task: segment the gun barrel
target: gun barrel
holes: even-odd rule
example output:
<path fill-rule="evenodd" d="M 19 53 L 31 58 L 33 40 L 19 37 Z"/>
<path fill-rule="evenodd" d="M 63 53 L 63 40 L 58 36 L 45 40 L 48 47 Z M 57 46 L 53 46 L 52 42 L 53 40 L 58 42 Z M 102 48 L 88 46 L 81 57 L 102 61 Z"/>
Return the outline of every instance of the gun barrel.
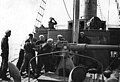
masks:
<path fill-rule="evenodd" d="M 91 44 L 69 44 L 69 49 L 74 50 L 79 50 L 77 51 L 86 50 L 119 50 L 120 49 L 120 45 L 105 45 Z"/>

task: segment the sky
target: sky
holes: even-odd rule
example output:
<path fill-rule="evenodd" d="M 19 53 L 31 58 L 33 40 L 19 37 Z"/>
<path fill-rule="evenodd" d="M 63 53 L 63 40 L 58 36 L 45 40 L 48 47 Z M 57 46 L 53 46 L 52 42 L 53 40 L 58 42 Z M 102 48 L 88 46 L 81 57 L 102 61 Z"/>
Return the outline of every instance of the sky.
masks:
<path fill-rule="evenodd" d="M 41 0 L 0 0 L 0 33 L 0 40 L 3 37 L 4 33 L 7 29 L 11 29 L 12 30 L 12 34 L 10 38 L 11 43 L 12 42 L 21 43 L 21 41 L 27 37 L 27 35 L 33 31 L 35 23 L 35 18 L 36 20 L 38 10 L 40 5 Z M 49 17 L 54 17 L 57 22 L 58 22 L 58 26 L 62 25 L 67 27 L 68 22 L 70 19 L 67 14 L 63 3 L 63 0 L 47 0 L 47 2 L 44 14 L 43 19 L 42 21 L 43 25 L 47 27 L 48 23 Z M 110 0 L 110 4 L 109 4 L 109 0 L 98 0 L 99 2 L 98 11 L 98 15 L 101 19 L 102 20 L 108 21 L 108 9 L 109 11 L 109 19 L 113 19 L 111 20 L 109 20 L 109 24 L 118 24 L 118 17 L 117 8 L 115 3 L 114 0 Z M 70 15 L 71 18 L 73 18 L 73 0 L 65 0 L 66 6 Z M 109 6 L 110 5 L 110 8 Z"/>

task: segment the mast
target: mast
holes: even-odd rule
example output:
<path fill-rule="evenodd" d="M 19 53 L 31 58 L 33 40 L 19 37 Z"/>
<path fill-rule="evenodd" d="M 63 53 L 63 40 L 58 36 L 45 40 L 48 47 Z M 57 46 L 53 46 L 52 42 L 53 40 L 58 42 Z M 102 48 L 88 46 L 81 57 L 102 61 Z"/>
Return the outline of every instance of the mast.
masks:
<path fill-rule="evenodd" d="M 81 0 L 73 0 L 73 43 L 78 43 L 79 31 L 79 1 Z"/>
<path fill-rule="evenodd" d="M 73 44 L 74 42 L 78 43 L 79 34 L 79 30 L 80 26 L 79 23 L 81 19 L 86 21 L 86 22 L 91 18 L 95 16 L 97 16 L 97 0 L 73 0 Z"/>

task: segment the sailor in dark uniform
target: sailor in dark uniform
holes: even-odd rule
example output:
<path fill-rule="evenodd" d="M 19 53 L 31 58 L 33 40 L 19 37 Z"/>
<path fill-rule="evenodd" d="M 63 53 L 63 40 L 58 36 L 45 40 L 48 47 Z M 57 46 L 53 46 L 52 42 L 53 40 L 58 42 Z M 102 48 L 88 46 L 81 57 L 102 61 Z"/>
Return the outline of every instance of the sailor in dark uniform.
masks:
<path fill-rule="evenodd" d="M 42 62 L 45 68 L 45 72 L 51 71 L 53 67 L 52 66 L 52 58 L 51 54 L 49 55 L 43 55 L 42 57 L 42 61 L 41 64 Z M 42 45 L 42 50 L 41 48 L 42 52 L 43 53 L 49 53 L 53 51 L 53 40 L 54 39 L 50 38 L 46 40 L 48 41 Z"/>
<path fill-rule="evenodd" d="M 89 44 L 91 43 L 91 41 L 87 36 L 86 37 L 84 32 L 80 32 L 80 34 L 79 38 L 78 43 Z"/>
<path fill-rule="evenodd" d="M 7 77 L 6 72 L 7 74 L 8 64 L 9 50 L 9 49 L 8 36 L 9 38 L 11 34 L 11 30 L 7 30 L 5 33 L 5 35 L 2 39 L 1 44 L 1 51 L 2 51 L 1 55 L 2 59 L 1 68 L 1 74 L 2 80 L 9 80 L 11 79 Z"/>
<path fill-rule="evenodd" d="M 16 67 L 20 70 L 21 67 L 24 59 L 24 47 L 23 49 L 24 44 L 21 44 L 21 47 L 19 51 L 19 57 L 17 62 Z"/>
<path fill-rule="evenodd" d="M 78 42 L 80 44 L 90 44 L 91 42 L 91 40 L 86 36 L 84 32 L 80 32 Z M 76 62 L 75 65 L 79 65 L 80 64 L 85 65 L 91 63 L 87 61 L 89 60 L 84 57 L 76 57 L 75 55 L 76 60 L 74 61 Z M 91 51 L 87 50 L 84 50 L 77 52 L 82 55 L 89 56 L 91 53 Z"/>
<path fill-rule="evenodd" d="M 25 51 L 24 54 L 24 59 L 23 63 L 21 67 L 21 75 L 23 75 L 23 71 L 24 73 L 25 69 L 28 74 L 29 61 L 31 60 L 31 58 L 35 57 L 35 49 L 34 51 L 36 39 L 34 39 L 32 34 L 29 34 L 29 38 L 25 41 L 24 50 Z M 34 72 L 30 72 L 33 74 L 34 73 L 35 75 L 36 71 L 36 59 L 34 59 L 31 61 L 32 71 Z"/>
<path fill-rule="evenodd" d="M 50 22 L 49 20 L 48 25 L 49 29 L 56 29 L 53 27 L 57 24 L 56 20 L 52 17 L 50 17 Z"/>
<path fill-rule="evenodd" d="M 38 55 L 37 60 L 37 73 L 38 75 L 41 74 L 42 66 L 43 68 L 43 63 L 40 63 L 43 61 L 42 58 L 43 60 L 42 56 L 38 56 L 41 54 L 42 54 L 42 50 L 41 49 L 43 44 L 46 42 L 45 39 L 44 35 L 39 35 L 39 39 L 36 43 L 37 51 L 36 49 L 37 53 L 37 57 Z"/>
<path fill-rule="evenodd" d="M 62 41 L 65 41 L 64 37 L 62 37 L 64 36 L 60 34 L 58 35 L 57 36 L 57 41 L 55 45 L 56 46 L 55 50 L 58 51 L 62 51 L 63 47 L 62 48 L 63 44 L 62 46 Z M 59 64 L 61 59 L 61 56 L 55 56 L 56 62 L 55 66 L 58 67 Z M 57 53 L 59 54 L 55 54 L 57 55 L 61 55 L 61 53 Z"/>

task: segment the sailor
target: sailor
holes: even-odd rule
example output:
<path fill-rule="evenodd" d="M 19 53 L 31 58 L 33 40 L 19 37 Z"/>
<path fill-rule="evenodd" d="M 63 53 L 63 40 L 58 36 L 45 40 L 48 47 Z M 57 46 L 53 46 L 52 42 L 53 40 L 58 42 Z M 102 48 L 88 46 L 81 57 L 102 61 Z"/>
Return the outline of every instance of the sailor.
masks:
<path fill-rule="evenodd" d="M 91 42 L 91 41 L 87 36 L 86 37 L 84 32 L 80 32 L 80 34 L 79 38 L 78 43 L 82 43 L 86 44 L 84 43 L 90 44 Z"/>
<path fill-rule="evenodd" d="M 83 31 L 82 30 L 79 34 L 78 43 L 81 44 L 87 44 L 91 43 L 91 40 L 87 37 Z M 85 64 L 85 58 L 83 57 L 78 57 L 74 56 L 75 60 L 74 58 L 75 65 L 84 64 Z M 86 55 L 88 54 L 87 50 L 83 50 L 83 51 L 78 52 L 79 54 Z"/>
<path fill-rule="evenodd" d="M 53 27 L 57 24 L 56 20 L 52 17 L 50 17 L 50 22 L 49 20 L 48 25 L 49 29 L 56 29 Z"/>
<path fill-rule="evenodd" d="M 39 40 L 36 41 L 36 45 L 41 46 L 39 45 L 45 43 L 45 36 L 43 35 L 39 35 Z"/>
<path fill-rule="evenodd" d="M 42 66 L 43 68 L 43 63 L 41 63 L 43 58 L 41 57 L 43 56 L 38 56 L 43 53 L 42 52 L 42 50 L 41 49 L 43 44 L 46 42 L 45 39 L 44 35 L 39 35 L 39 39 L 36 43 L 37 50 L 35 51 L 37 51 L 37 55 L 38 57 L 36 58 L 38 58 L 37 61 L 37 73 L 38 75 L 41 74 Z"/>
<path fill-rule="evenodd" d="M 36 39 L 34 39 L 32 34 L 29 34 L 29 38 L 25 41 L 24 50 L 25 51 L 24 55 L 24 59 L 23 63 L 21 67 L 21 75 L 25 75 L 23 73 L 26 69 L 27 74 L 28 72 L 29 62 L 31 59 L 31 58 L 35 57 L 35 49 L 34 51 Z M 34 59 L 31 61 L 32 71 L 34 72 L 30 72 L 34 75 L 33 73 L 36 73 L 36 59 Z"/>
<path fill-rule="evenodd" d="M 37 39 L 35 38 L 33 38 L 33 34 L 31 33 L 30 32 L 28 39 L 24 42 L 30 42 L 31 40 L 32 43 L 37 41 Z"/>
<path fill-rule="evenodd" d="M 52 60 L 53 60 L 51 55 L 53 54 L 48 54 L 50 55 L 44 55 L 42 56 L 42 60 L 41 64 L 42 62 L 45 68 L 45 72 L 51 71 L 53 67 L 52 64 Z M 53 39 L 52 38 L 48 38 L 46 44 L 45 42 L 42 46 L 42 50 L 41 48 L 42 52 L 43 53 L 49 53 L 53 51 Z"/>
<path fill-rule="evenodd" d="M 62 51 L 63 45 L 62 41 L 65 41 L 64 37 L 62 36 L 64 35 L 58 34 L 57 37 L 56 47 L 55 50 L 58 51 Z M 56 56 L 55 59 L 56 59 L 56 63 L 55 65 L 57 68 L 59 64 L 61 59 L 61 56 Z M 61 53 L 57 53 L 59 54 L 55 54 L 57 55 L 61 55 Z"/>
<path fill-rule="evenodd" d="M 64 37 L 62 37 L 64 36 L 60 34 L 58 35 L 57 36 L 57 42 L 61 41 L 65 41 Z"/>
<path fill-rule="evenodd" d="M 11 79 L 7 77 L 6 72 L 7 74 L 8 64 L 9 50 L 9 48 L 8 37 L 12 36 L 11 35 L 11 30 L 7 30 L 5 33 L 5 35 L 2 39 L 1 44 L 1 52 L 2 50 L 1 55 L 2 59 L 1 68 L 1 74 L 2 80 L 9 80 Z"/>
<path fill-rule="evenodd" d="M 19 56 L 16 66 L 20 71 L 20 69 L 21 68 L 24 58 L 24 44 L 26 43 L 24 43 L 20 45 Z"/>

